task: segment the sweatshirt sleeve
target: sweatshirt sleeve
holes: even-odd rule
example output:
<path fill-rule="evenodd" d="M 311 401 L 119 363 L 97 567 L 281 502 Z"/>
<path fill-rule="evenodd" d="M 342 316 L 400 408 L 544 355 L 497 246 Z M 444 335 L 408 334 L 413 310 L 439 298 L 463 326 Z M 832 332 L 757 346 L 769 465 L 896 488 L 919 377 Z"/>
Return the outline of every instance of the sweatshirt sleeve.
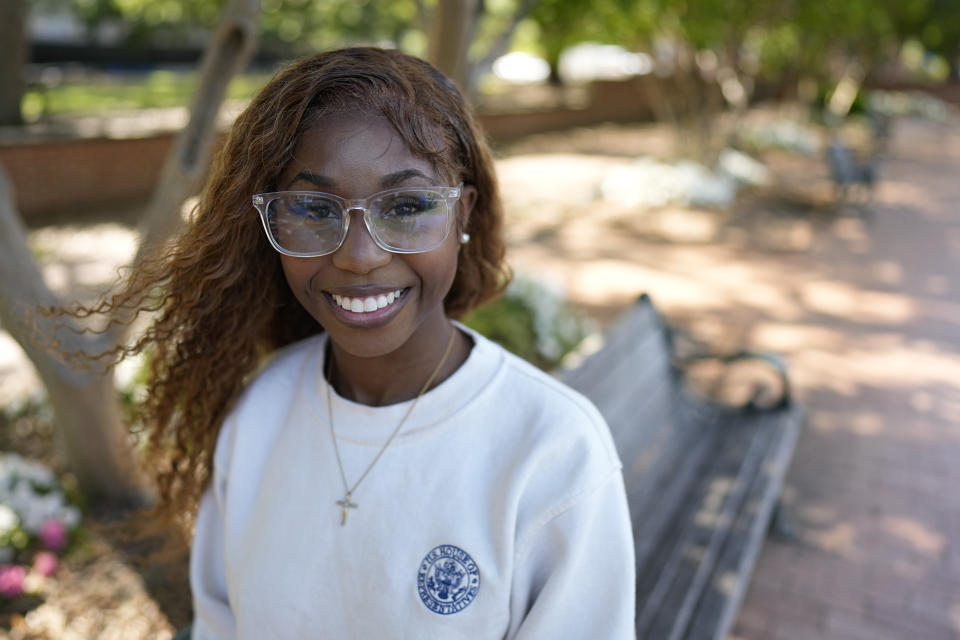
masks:
<path fill-rule="evenodd" d="M 225 573 L 224 532 L 223 520 L 226 488 L 225 479 L 219 474 L 215 465 L 214 476 L 199 505 L 190 560 L 190 579 L 195 615 L 192 632 L 192 640 L 224 640 L 235 637 L 235 622 L 228 598 Z"/>
<path fill-rule="evenodd" d="M 517 640 L 552 638 L 625 640 L 635 638 L 635 563 L 631 525 L 622 475 L 618 469 L 598 488 L 583 496 L 569 508 L 546 522 L 518 551 L 514 576 L 514 588 L 511 598 L 512 622 L 508 637 Z"/>

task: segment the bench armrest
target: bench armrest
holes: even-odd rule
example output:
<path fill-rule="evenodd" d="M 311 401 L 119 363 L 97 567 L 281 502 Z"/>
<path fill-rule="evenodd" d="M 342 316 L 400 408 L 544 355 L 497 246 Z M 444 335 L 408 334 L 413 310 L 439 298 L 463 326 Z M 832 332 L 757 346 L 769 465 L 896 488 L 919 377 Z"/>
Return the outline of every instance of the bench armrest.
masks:
<path fill-rule="evenodd" d="M 737 411 L 766 411 L 786 408 L 793 401 L 785 360 L 778 354 L 760 351 L 742 351 L 731 354 L 696 353 L 676 358 L 674 364 L 676 371 L 683 379 L 687 387 L 697 394 L 705 397 L 720 407 Z"/>

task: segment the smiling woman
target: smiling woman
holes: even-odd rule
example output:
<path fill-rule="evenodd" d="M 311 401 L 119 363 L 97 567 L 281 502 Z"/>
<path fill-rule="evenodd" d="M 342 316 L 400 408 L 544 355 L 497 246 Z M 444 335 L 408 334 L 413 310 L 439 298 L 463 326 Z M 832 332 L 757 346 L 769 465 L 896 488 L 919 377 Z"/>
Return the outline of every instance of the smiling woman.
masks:
<path fill-rule="evenodd" d="M 634 579 L 632 537 L 619 461 L 604 420 L 586 399 L 454 320 L 501 291 L 506 283 L 501 207 L 490 157 L 470 111 L 451 82 L 428 64 L 394 51 L 363 48 L 324 53 L 297 62 L 271 80 L 237 120 L 187 229 L 171 248 L 135 270 L 127 288 L 105 306 L 160 307 L 159 319 L 128 352 L 151 351 L 152 369 L 143 408 L 148 463 L 153 463 L 160 501 L 152 517 L 161 527 L 196 516 L 191 556 L 195 638 L 538 637 L 633 637 Z"/>
<path fill-rule="evenodd" d="M 340 227 L 318 237 L 331 239 L 323 255 L 308 258 L 281 255 L 281 262 L 288 284 L 300 303 L 330 335 L 337 371 L 353 366 L 350 356 L 362 356 L 362 367 L 397 373 L 382 376 L 382 388 L 356 391 L 379 404 L 392 404 L 412 397 L 444 347 L 436 338 L 450 332 L 443 302 L 456 276 L 460 230 L 465 230 L 478 192 L 474 186 L 435 188 L 457 194 L 442 202 L 441 215 L 426 216 L 434 225 L 420 224 L 415 228 L 422 233 L 397 233 L 394 210 L 385 207 L 398 192 L 419 201 L 429 195 L 431 186 L 445 182 L 428 160 L 415 156 L 388 120 L 380 115 L 352 112 L 327 115 L 302 136 L 286 169 L 282 172 L 278 183 L 284 188 L 324 187 L 349 201 L 339 217 Z M 470 345 L 463 335 L 447 365 L 454 371 L 465 359 Z M 376 309 L 376 298 L 398 291 L 393 303 Z M 365 225 L 348 226 L 351 218 L 361 214 Z M 361 210 L 356 199 L 368 196 L 369 208 Z M 351 300 L 349 309 L 335 302 L 335 296 Z M 365 308 L 369 299 L 375 308 L 367 312 Z M 450 226 L 456 226 L 458 234 L 449 234 Z M 385 238 L 397 238 L 395 243 L 385 242 Z"/>

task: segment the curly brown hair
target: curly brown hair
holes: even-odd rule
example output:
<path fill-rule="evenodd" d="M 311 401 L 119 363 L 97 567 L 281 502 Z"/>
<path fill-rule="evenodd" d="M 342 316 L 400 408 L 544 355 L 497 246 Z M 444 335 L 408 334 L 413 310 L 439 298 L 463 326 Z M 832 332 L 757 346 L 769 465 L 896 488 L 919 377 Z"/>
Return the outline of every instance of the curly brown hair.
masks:
<path fill-rule="evenodd" d="M 270 247 L 251 203 L 251 194 L 276 190 L 278 178 L 291 159 L 299 137 L 326 115 L 351 108 L 386 116 L 415 154 L 429 160 L 443 177 L 475 187 L 478 196 L 466 229 L 472 241 L 462 247 L 455 280 L 445 299 L 446 314 L 455 318 L 500 293 L 510 276 L 504 263 L 503 216 L 490 152 L 470 109 L 451 81 L 428 63 L 397 51 L 374 48 L 352 48 L 322 53 L 300 60 L 277 73 L 262 89 L 236 121 L 215 162 L 192 219 L 176 239 L 136 266 L 123 292 L 113 298 L 108 306 L 156 310 L 157 314 L 150 328 L 124 353 L 146 352 L 151 356 L 147 392 L 138 415 L 145 425 L 144 461 L 156 482 L 158 501 L 150 518 L 156 524 L 182 524 L 184 534 L 190 529 L 199 498 L 211 478 L 213 452 L 222 421 L 257 368 L 276 349 L 323 330 L 298 303 L 285 280 L 278 254 Z"/>

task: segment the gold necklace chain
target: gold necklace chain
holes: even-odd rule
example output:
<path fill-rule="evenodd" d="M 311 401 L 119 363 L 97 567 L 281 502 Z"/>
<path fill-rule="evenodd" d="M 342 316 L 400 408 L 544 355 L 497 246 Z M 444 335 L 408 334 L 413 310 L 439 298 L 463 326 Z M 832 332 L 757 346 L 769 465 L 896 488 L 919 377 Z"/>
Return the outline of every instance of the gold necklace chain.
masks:
<path fill-rule="evenodd" d="M 326 378 L 327 388 L 328 427 L 333 443 L 334 450 L 345 493 L 343 500 L 339 500 L 335 503 L 342 508 L 341 526 L 345 525 L 349 509 L 356 509 L 360 506 L 350 501 L 352 494 L 366 477 L 392 442 L 423 395 L 428 389 L 442 368 L 452 349 L 456 332 L 455 328 L 451 326 L 451 332 L 444 353 L 439 362 L 398 424 L 390 435 L 373 460 L 352 487 L 348 486 L 333 426 L 332 398 L 330 389 L 332 385 L 332 358 L 327 367 L 327 374 Z"/>

